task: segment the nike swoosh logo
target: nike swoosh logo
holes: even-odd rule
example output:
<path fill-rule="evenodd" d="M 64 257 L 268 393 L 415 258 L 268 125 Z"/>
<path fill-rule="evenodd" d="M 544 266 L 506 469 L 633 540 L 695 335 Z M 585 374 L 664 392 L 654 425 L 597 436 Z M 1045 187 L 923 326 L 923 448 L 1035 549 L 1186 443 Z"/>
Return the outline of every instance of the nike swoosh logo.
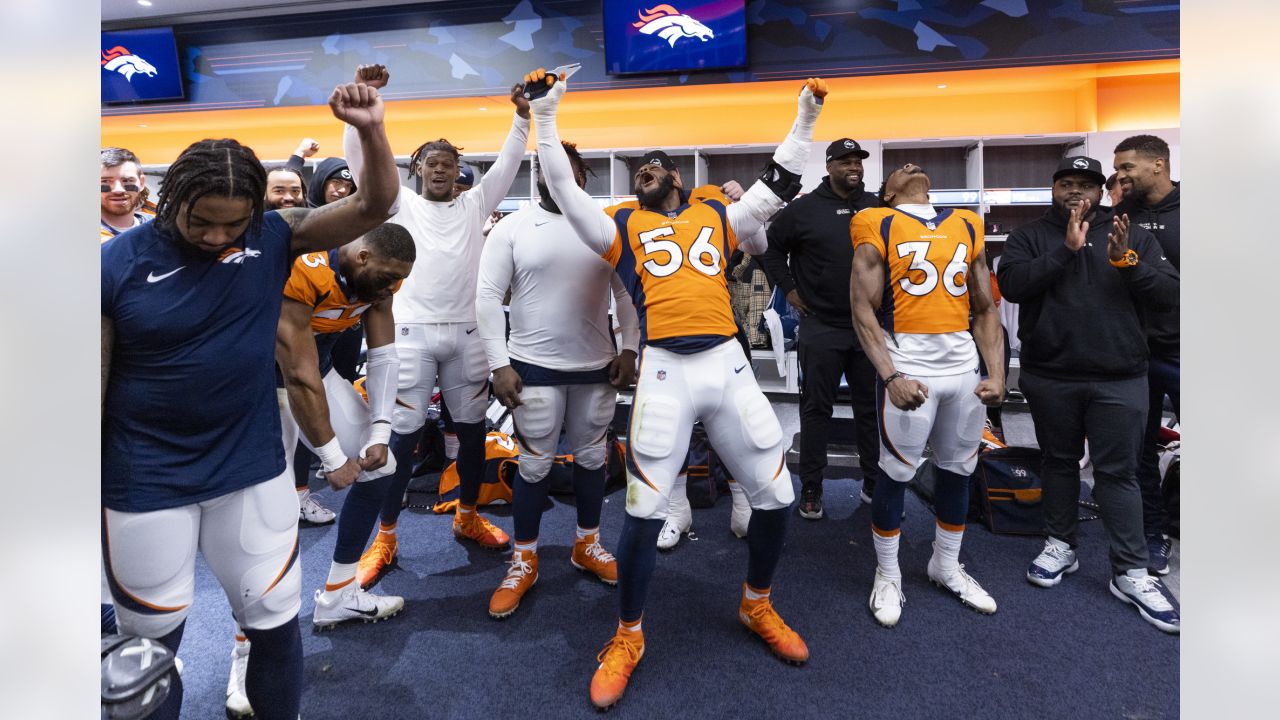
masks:
<path fill-rule="evenodd" d="M 378 612 L 377 608 L 372 609 L 368 610 L 361 610 L 357 608 L 351 608 L 353 611 L 365 616 L 371 617 L 376 616 Z"/>
<path fill-rule="evenodd" d="M 467 330 L 464 332 L 467 334 L 473 334 L 471 333 L 475 332 L 476 328 L 471 328 L 473 329 Z"/>
<path fill-rule="evenodd" d="M 148 283 L 153 283 L 158 282 L 171 276 L 185 268 L 185 265 L 162 275 L 156 275 L 153 273 L 149 273 L 147 280 Z"/>
<path fill-rule="evenodd" d="M 735 374 L 739 373 L 746 367 L 745 363 L 744 365 L 734 370 Z"/>
<path fill-rule="evenodd" d="M 551 221 L 543 221 L 539 222 L 535 222 L 535 227 L 537 227 L 546 224 Z"/>

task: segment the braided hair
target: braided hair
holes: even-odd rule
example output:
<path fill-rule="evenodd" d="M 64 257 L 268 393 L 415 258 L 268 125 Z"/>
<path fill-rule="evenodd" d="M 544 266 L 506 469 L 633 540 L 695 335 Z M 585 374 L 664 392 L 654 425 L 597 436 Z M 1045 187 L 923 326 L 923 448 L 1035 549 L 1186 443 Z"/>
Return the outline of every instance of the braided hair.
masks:
<path fill-rule="evenodd" d="M 233 139 L 207 139 L 194 143 L 184 150 L 170 167 L 159 191 L 155 222 L 168 231 L 175 231 L 178 212 L 184 207 L 188 222 L 196 202 L 206 196 L 246 198 L 252 202 L 253 213 L 248 232 L 254 233 L 260 228 L 264 211 L 267 173 L 252 150 Z"/>
<path fill-rule="evenodd" d="M 420 176 L 420 164 L 429 152 L 436 150 L 452 154 L 456 162 L 460 163 L 461 153 L 462 148 L 456 147 L 446 139 L 441 138 L 421 144 L 411 155 L 409 165 L 409 179 Z"/>

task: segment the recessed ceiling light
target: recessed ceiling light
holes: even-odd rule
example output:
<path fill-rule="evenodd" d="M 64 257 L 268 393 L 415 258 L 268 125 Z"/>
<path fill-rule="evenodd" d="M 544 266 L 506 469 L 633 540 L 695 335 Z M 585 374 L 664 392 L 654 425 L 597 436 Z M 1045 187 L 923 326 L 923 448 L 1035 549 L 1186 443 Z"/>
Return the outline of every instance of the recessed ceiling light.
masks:
<path fill-rule="evenodd" d="M 483 111 L 487 111 L 487 107 L 481 107 L 480 106 L 479 111 L 485 112 Z"/>
<path fill-rule="evenodd" d="M 137 2 L 140 6 L 147 7 L 153 6 L 151 0 L 137 0 Z"/>
<path fill-rule="evenodd" d="M 948 85 L 944 84 L 938 84 L 937 87 L 939 89 L 946 89 Z M 141 3 L 142 0 L 140 0 Z"/>
<path fill-rule="evenodd" d="M 145 124 L 139 124 L 138 127 L 142 128 L 146 128 L 148 126 Z"/>

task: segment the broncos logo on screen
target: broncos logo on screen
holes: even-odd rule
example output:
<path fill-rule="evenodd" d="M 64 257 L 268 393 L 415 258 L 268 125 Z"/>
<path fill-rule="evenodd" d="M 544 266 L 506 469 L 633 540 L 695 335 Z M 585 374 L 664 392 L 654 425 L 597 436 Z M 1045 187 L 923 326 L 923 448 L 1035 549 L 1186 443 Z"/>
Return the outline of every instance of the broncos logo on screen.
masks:
<path fill-rule="evenodd" d="M 151 78 L 157 75 L 157 69 L 143 58 L 133 54 L 127 49 L 122 46 L 116 46 L 108 50 L 102 52 L 101 66 L 104 70 L 119 72 L 130 82 L 135 74 L 142 73 Z"/>
<path fill-rule="evenodd" d="M 680 38 L 695 38 L 705 42 L 715 37 L 713 31 L 705 25 L 686 14 L 681 13 L 669 4 L 661 4 L 647 10 L 643 13 L 638 13 L 639 21 L 631 24 L 643 34 L 656 35 L 668 41 L 673 48 Z"/>

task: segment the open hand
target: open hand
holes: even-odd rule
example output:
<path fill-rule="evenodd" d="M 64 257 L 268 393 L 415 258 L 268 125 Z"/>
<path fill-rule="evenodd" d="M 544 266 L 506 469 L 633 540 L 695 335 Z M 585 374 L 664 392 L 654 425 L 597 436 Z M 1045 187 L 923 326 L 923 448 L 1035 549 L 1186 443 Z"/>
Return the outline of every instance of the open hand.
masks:
<path fill-rule="evenodd" d="M 1113 226 L 1108 238 L 1108 252 L 1110 260 L 1119 262 L 1129 249 L 1129 233 L 1130 223 L 1128 214 L 1116 216 L 1113 221 Z"/>
<path fill-rule="evenodd" d="M 1071 251 L 1079 251 L 1085 244 L 1090 224 L 1083 219 L 1088 213 L 1092 205 L 1091 201 L 1086 199 L 1072 209 L 1068 220 L 1065 244 Z"/>

